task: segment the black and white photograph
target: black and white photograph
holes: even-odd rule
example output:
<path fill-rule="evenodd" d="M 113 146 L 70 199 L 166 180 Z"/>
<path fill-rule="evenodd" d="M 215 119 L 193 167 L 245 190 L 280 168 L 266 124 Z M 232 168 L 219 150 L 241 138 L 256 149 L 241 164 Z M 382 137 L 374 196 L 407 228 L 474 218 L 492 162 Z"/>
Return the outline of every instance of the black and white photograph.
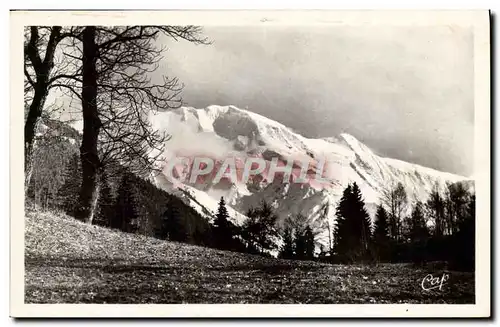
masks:
<path fill-rule="evenodd" d="M 350 16 L 346 12 L 323 16 L 253 12 L 247 20 L 244 12 L 190 15 L 183 24 L 178 11 L 159 19 L 161 13 L 106 13 L 92 21 L 92 13 L 33 13 L 11 12 L 11 19 L 17 22 L 11 51 L 18 54 L 12 72 L 19 80 L 16 101 L 19 147 L 17 191 L 20 211 L 10 217 L 21 243 L 19 308 L 40 305 L 257 304 L 318 306 L 355 305 L 373 315 L 400 316 L 416 314 L 412 305 L 456 305 L 454 313 L 435 312 L 436 316 L 490 316 L 489 118 L 489 12 L 468 12 L 439 16 L 437 12 L 388 14 L 374 12 Z M 394 314 L 374 313 L 373 308 L 385 308 L 401 305 Z M 356 311 L 335 312 L 325 308 L 323 315 L 349 315 Z M 20 115 L 22 79 L 24 118 Z M 193 312 L 193 317 L 211 313 Z"/>

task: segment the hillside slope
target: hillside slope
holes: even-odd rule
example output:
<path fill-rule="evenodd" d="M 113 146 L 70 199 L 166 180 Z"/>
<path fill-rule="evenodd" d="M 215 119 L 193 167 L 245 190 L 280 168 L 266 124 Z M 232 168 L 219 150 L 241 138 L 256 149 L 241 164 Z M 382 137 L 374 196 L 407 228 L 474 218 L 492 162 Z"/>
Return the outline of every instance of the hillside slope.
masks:
<path fill-rule="evenodd" d="M 139 235 L 123 233 L 81 223 L 70 217 L 47 212 L 31 212 L 26 213 L 25 252 L 25 303 L 32 303 L 443 303 L 474 302 L 474 274 L 451 272 L 450 282 L 439 291 L 423 291 L 420 285 L 421 279 L 429 273 L 443 274 L 439 268 L 414 269 L 407 265 L 353 266 L 330 265 L 313 262 L 282 260 L 222 251 L 155 239 Z"/>

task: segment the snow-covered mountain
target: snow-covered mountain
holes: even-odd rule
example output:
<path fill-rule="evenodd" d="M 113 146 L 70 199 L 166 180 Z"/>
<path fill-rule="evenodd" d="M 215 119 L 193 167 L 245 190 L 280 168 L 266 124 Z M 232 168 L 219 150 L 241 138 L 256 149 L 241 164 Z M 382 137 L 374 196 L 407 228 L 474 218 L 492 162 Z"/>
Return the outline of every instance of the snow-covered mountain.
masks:
<path fill-rule="evenodd" d="M 171 139 L 167 142 L 164 157 L 167 162 L 178 156 L 191 158 L 200 157 L 207 157 L 215 160 L 215 168 L 220 167 L 227 158 L 233 158 L 240 164 L 249 158 L 263 158 L 268 166 L 275 157 L 281 162 L 293 162 L 293 169 L 301 169 L 306 161 L 308 176 L 320 175 L 322 181 L 295 182 L 294 177 L 281 181 L 270 181 L 266 179 L 267 170 L 254 179 L 246 182 L 239 178 L 235 181 L 226 179 L 216 180 L 213 174 L 202 180 L 191 181 L 187 179 L 183 182 L 175 185 L 166 178 L 169 168 L 165 165 L 164 175 L 157 176 L 156 181 L 159 186 L 169 191 L 176 192 L 190 201 L 192 206 L 205 213 L 210 211 L 215 212 L 219 198 L 223 195 L 230 206 L 229 212 L 237 222 L 241 222 L 247 209 L 265 200 L 273 204 L 281 218 L 301 213 L 308 217 L 318 227 L 324 223 L 324 212 L 329 220 L 333 219 L 336 205 L 346 185 L 350 182 L 356 182 L 360 187 L 369 211 L 373 215 L 375 206 L 380 202 L 380 197 L 383 189 L 400 182 L 404 185 L 411 201 L 425 200 L 434 185 L 469 180 L 468 178 L 397 160 L 379 156 L 353 136 L 348 134 L 342 134 L 337 137 L 317 139 L 306 138 L 280 123 L 249 111 L 232 106 L 212 106 L 201 109 L 184 107 L 174 110 L 152 114 L 151 119 L 154 128 L 171 135 Z M 237 169 L 241 171 L 242 165 L 238 164 Z"/>

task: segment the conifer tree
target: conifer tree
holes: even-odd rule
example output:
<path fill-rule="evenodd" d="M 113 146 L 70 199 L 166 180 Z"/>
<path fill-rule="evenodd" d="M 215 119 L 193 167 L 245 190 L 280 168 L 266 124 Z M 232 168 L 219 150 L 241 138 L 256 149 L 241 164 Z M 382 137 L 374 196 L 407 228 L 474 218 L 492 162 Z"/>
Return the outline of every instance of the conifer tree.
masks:
<path fill-rule="evenodd" d="M 115 203 L 114 214 L 111 220 L 110 227 L 120 229 L 126 232 L 135 232 L 138 228 L 136 222 L 138 217 L 137 213 L 135 200 L 132 191 L 133 186 L 132 183 L 132 176 L 127 172 L 125 172 L 118 187 L 117 198 Z"/>
<path fill-rule="evenodd" d="M 231 249 L 232 245 L 234 226 L 229 220 L 229 215 L 226 207 L 225 202 L 222 196 L 219 202 L 218 209 L 216 216 L 214 220 L 214 228 L 213 226 L 214 239 L 216 248 L 228 250 Z"/>
<path fill-rule="evenodd" d="M 247 215 L 248 219 L 244 223 L 242 227 L 242 235 L 247 243 L 247 247 L 253 251 L 262 254 L 266 253 L 266 251 L 273 250 L 277 248 L 276 242 L 279 235 L 278 231 L 276 227 L 276 222 L 278 218 L 274 213 L 271 206 L 267 202 L 263 201 L 260 207 L 256 208 L 252 208 L 248 210 Z"/>
<path fill-rule="evenodd" d="M 304 234 L 305 252 L 305 258 L 310 259 L 314 258 L 315 248 L 315 237 L 312 228 L 308 225 L 305 230 Z"/>
<path fill-rule="evenodd" d="M 74 215 L 76 209 L 78 204 L 78 196 L 81 182 L 80 163 L 80 157 L 76 153 L 71 156 L 66 165 L 64 173 L 64 182 L 58 192 L 59 206 L 60 208 L 70 215 Z"/>
<path fill-rule="evenodd" d="M 428 230 L 425 219 L 423 211 L 423 207 L 422 203 L 418 201 L 415 206 L 412 212 L 410 222 L 410 238 L 411 242 L 417 242 L 426 239 L 428 236 Z"/>
<path fill-rule="evenodd" d="M 335 252 L 341 261 L 354 262 L 365 259 L 368 257 L 371 234 L 371 222 L 365 207 L 360 190 L 356 183 L 347 186 L 339 203 L 336 214 L 337 218 L 337 224 L 335 230 Z"/>
<path fill-rule="evenodd" d="M 97 205 L 97 210 L 95 219 L 93 220 L 93 224 L 98 225 L 105 227 L 110 227 L 114 214 L 115 205 L 113 202 L 113 198 L 111 194 L 111 191 L 106 173 L 102 171 L 101 176 L 101 183 Z"/>
<path fill-rule="evenodd" d="M 283 244 L 282 245 L 280 251 L 279 257 L 282 258 L 286 259 L 290 259 L 294 257 L 294 231 L 290 217 L 287 217 L 287 218 L 284 223 L 284 227 L 282 233 Z"/>
<path fill-rule="evenodd" d="M 410 238 L 410 249 L 411 259 L 413 262 L 420 263 L 425 260 L 426 256 L 427 240 L 429 235 L 423 211 L 423 206 L 421 202 L 417 202 L 412 212 L 410 219 L 409 240 Z"/>
<path fill-rule="evenodd" d="M 295 231 L 294 239 L 295 239 L 294 243 L 294 247 L 295 253 L 294 257 L 298 259 L 304 259 L 306 256 L 306 244 L 304 234 L 304 230 L 297 228 Z"/>
<path fill-rule="evenodd" d="M 359 232 L 361 243 L 361 247 L 364 251 L 368 251 L 370 245 L 371 237 L 371 221 L 369 216 L 366 210 L 364 201 L 362 197 L 361 191 L 356 183 L 354 181 L 352 188 L 352 193 L 354 198 L 353 203 L 354 203 L 353 212 L 353 217 L 355 217 L 355 229 Z"/>
<path fill-rule="evenodd" d="M 183 219 L 181 211 L 176 202 L 170 201 L 164 214 L 162 218 L 165 228 L 165 235 L 168 240 L 180 242 L 189 242 L 190 238 L 189 236 L 189 232 L 186 227 L 185 221 Z"/>
<path fill-rule="evenodd" d="M 293 217 L 293 221 L 291 222 L 293 226 L 294 232 L 293 236 L 294 240 L 294 258 L 300 259 L 304 259 L 306 256 L 306 244 L 305 233 L 307 225 L 307 217 L 306 217 L 300 213 Z"/>
<path fill-rule="evenodd" d="M 336 210 L 336 223 L 334 229 L 334 251 L 340 260 L 344 260 L 350 248 L 350 243 L 351 241 L 349 233 L 350 233 L 350 227 L 347 219 L 349 215 L 349 203 L 351 196 L 352 191 L 349 183 L 344 191 Z"/>
<path fill-rule="evenodd" d="M 390 243 L 389 230 L 388 213 L 382 205 L 378 205 L 376 214 L 374 224 L 373 240 L 375 253 L 377 260 L 381 261 L 385 261 L 389 260 L 390 256 Z"/>

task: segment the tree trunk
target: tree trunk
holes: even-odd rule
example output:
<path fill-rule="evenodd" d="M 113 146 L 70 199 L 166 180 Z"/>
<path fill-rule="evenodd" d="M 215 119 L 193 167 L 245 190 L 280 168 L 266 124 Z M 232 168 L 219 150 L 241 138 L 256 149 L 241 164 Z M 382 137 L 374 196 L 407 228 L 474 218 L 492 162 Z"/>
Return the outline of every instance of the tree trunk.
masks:
<path fill-rule="evenodd" d="M 53 26 L 45 52 L 44 60 L 42 61 L 40 57 L 40 52 L 38 48 L 39 36 L 37 27 L 32 26 L 30 40 L 25 50 L 25 55 L 31 60 L 36 76 L 36 81 L 33 86 L 34 90 L 34 94 L 32 102 L 30 106 L 24 129 L 24 144 L 25 148 L 24 152 L 25 158 L 25 193 L 29 186 L 31 178 L 33 166 L 33 155 L 35 143 L 36 132 L 49 90 L 49 77 L 54 66 L 54 56 L 57 45 L 60 39 L 61 26 Z"/>
<path fill-rule="evenodd" d="M 96 70 L 97 46 L 95 42 L 96 28 L 92 26 L 84 28 L 83 37 L 82 94 L 83 130 L 82 142 L 80 149 L 80 155 L 82 167 L 82 182 L 80 192 L 80 207 L 77 213 L 77 218 L 87 223 L 92 223 L 95 212 L 98 194 L 98 174 L 100 167 L 100 162 L 97 150 L 97 144 L 100 127 L 100 121 L 97 109 L 97 74 Z"/>
<path fill-rule="evenodd" d="M 92 195 L 92 199 L 91 204 L 89 216 L 87 220 L 87 223 L 92 224 L 96 215 L 97 211 L 97 205 L 99 200 L 101 187 L 102 183 L 102 175 L 99 171 L 97 175 L 97 180 L 95 188 L 95 190 Z"/>
<path fill-rule="evenodd" d="M 35 144 L 35 138 L 40 116 L 41 116 L 48 92 L 46 84 L 43 81 L 37 82 L 34 92 L 35 92 L 32 104 L 31 103 L 24 129 L 25 147 L 24 153 L 25 157 L 25 191 L 27 191 L 30 183 L 33 167 L 33 155 Z"/>

